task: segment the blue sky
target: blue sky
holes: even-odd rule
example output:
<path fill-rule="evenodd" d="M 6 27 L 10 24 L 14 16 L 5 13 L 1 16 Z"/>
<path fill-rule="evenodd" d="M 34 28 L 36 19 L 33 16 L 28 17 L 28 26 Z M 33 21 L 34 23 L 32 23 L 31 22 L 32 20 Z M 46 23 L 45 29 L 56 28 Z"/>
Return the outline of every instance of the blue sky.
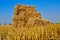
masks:
<path fill-rule="evenodd" d="M 0 0 L 0 22 L 1 24 L 8 23 L 6 24 L 11 23 L 14 21 L 12 20 L 14 13 L 14 7 L 18 4 L 22 4 L 26 5 L 35 6 L 37 10 L 38 13 L 39 11 L 42 15 L 43 19 L 47 19 L 51 21 L 52 22 L 60 22 L 60 0 Z"/>

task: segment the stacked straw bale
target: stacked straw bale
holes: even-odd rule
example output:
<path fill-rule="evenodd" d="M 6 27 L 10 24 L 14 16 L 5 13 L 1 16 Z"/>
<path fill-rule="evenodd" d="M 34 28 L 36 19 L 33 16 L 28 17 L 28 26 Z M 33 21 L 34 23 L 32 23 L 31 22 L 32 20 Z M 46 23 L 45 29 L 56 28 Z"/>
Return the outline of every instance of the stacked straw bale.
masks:
<path fill-rule="evenodd" d="M 31 6 L 18 5 L 17 5 L 14 10 L 14 13 L 13 22 L 14 20 L 13 25 L 15 27 L 28 27 L 39 26 L 43 25 L 50 24 L 50 21 L 42 20 L 42 18 L 41 13 L 39 13 L 37 12 L 35 7 Z"/>

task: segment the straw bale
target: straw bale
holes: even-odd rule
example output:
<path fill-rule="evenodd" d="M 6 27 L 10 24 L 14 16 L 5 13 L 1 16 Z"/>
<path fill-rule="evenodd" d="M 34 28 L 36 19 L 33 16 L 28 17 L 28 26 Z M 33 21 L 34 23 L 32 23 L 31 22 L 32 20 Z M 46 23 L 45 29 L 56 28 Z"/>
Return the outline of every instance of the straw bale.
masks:
<path fill-rule="evenodd" d="M 13 21 L 14 21 L 13 25 L 16 27 L 29 27 L 38 26 L 50 24 L 50 21 L 49 21 L 42 19 L 41 13 L 37 12 L 35 7 L 33 6 L 27 6 L 21 5 L 17 5 L 14 10 L 14 14 Z"/>

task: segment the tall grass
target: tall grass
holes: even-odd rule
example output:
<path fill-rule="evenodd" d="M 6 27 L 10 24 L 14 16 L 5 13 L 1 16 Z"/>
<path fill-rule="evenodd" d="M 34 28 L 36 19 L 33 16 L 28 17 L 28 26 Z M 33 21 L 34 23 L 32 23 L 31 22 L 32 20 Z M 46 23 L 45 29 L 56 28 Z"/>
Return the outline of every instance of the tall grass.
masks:
<path fill-rule="evenodd" d="M 24 27 L 16 28 L 12 26 L 8 25 L 4 26 L 6 25 L 1 26 L 0 29 L 0 40 L 60 40 L 60 24 L 52 24 L 44 26 L 31 27 Z"/>

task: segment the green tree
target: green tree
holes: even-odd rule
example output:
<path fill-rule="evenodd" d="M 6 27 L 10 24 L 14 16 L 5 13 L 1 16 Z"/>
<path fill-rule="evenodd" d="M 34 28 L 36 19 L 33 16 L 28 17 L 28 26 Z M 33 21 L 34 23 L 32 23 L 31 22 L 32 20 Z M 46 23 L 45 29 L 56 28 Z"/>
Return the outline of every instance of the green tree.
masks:
<path fill-rule="evenodd" d="M 9 25 L 12 25 L 10 22 Z"/>
<path fill-rule="evenodd" d="M 1 26 L 1 22 L 0 24 Z"/>

